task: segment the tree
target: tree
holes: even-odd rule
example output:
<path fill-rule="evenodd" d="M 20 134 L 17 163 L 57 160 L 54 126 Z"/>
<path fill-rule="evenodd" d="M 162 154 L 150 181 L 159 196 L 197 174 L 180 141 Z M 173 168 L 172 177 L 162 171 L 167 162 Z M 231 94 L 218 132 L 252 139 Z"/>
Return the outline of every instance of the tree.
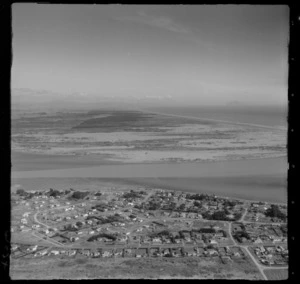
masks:
<path fill-rule="evenodd" d="M 249 240 L 250 238 L 249 234 L 247 232 L 243 231 L 239 231 L 235 233 L 234 236 L 240 243 L 242 242 L 242 238 L 245 238 Z"/>
<path fill-rule="evenodd" d="M 17 194 L 23 196 L 27 194 L 25 190 L 23 189 L 18 189 L 16 192 Z"/>
<path fill-rule="evenodd" d="M 179 211 L 184 211 L 185 207 L 185 205 L 183 202 L 178 208 Z"/>
<path fill-rule="evenodd" d="M 226 215 L 228 215 L 232 213 L 228 210 L 227 206 L 225 209 L 224 207 L 224 211 Z"/>
<path fill-rule="evenodd" d="M 213 228 L 202 228 L 198 231 L 201 233 L 214 233 L 217 231 Z"/>
<path fill-rule="evenodd" d="M 243 214 L 238 212 L 234 214 L 234 221 L 240 220 L 239 219 L 243 216 L 241 215 Z"/>
<path fill-rule="evenodd" d="M 274 205 L 272 204 L 270 208 L 266 210 L 265 215 L 265 216 L 273 218 L 278 218 L 284 220 L 286 219 L 286 215 L 285 214 L 280 211 L 282 210 L 280 210 L 278 205 Z"/>
<path fill-rule="evenodd" d="M 90 193 L 88 192 L 84 192 L 76 191 L 72 194 L 71 198 L 76 199 L 82 199 L 88 195 Z"/>
<path fill-rule="evenodd" d="M 210 214 L 210 212 L 209 214 L 206 210 L 206 212 L 202 213 L 202 217 L 205 219 L 211 220 L 212 216 Z"/>
<path fill-rule="evenodd" d="M 218 211 L 214 212 L 211 216 L 212 220 L 226 220 L 228 219 L 224 211 Z"/>

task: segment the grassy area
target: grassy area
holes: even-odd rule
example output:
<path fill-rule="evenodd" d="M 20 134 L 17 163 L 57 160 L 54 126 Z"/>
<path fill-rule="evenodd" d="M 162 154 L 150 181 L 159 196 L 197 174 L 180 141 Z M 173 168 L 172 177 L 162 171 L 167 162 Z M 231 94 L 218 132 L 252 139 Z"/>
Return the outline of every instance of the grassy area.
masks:
<path fill-rule="evenodd" d="M 268 269 L 264 270 L 265 275 L 266 275 L 268 280 L 284 280 L 288 279 L 288 269 Z"/>
<path fill-rule="evenodd" d="M 183 278 L 206 279 L 243 279 L 256 280 L 261 279 L 258 271 L 253 265 L 246 260 L 241 260 L 226 264 L 222 263 L 219 258 L 199 258 L 195 257 L 185 258 L 157 258 L 153 259 L 149 258 L 132 259 L 120 258 L 122 259 L 107 258 L 89 259 L 77 256 L 73 259 L 65 258 L 42 260 L 34 259 L 20 260 L 22 259 L 13 260 L 11 264 L 11 279 L 82 279 L 87 278 L 91 279 L 100 278 L 126 278 L 151 279 Z"/>

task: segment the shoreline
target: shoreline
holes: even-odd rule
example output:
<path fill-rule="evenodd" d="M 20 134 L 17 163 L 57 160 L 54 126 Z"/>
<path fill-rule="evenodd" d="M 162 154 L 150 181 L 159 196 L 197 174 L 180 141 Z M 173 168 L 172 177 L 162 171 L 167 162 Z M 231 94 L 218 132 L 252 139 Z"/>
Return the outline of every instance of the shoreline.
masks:
<path fill-rule="evenodd" d="M 256 195 L 260 192 L 254 192 L 253 198 L 246 196 L 243 192 L 249 192 L 247 188 L 245 191 L 243 184 L 239 189 L 238 185 L 237 187 L 238 192 L 226 192 L 226 178 L 218 178 L 224 182 L 225 193 L 218 192 L 218 184 L 214 184 L 211 188 L 206 178 L 200 178 L 197 180 L 200 184 L 198 189 L 194 189 L 187 184 L 185 189 L 183 184 L 182 187 L 177 180 L 183 180 L 180 178 L 174 178 L 174 183 L 170 182 L 169 178 L 165 178 L 168 181 L 164 182 L 160 182 L 165 179 L 163 178 L 152 178 L 150 182 L 149 179 L 138 178 L 136 179 L 119 179 L 119 181 L 123 182 L 127 185 L 132 184 L 136 186 L 143 186 L 148 187 L 161 188 L 167 190 L 185 192 L 197 194 L 208 194 L 217 196 L 223 198 L 228 198 L 246 201 L 249 202 L 263 202 L 277 204 L 287 204 L 288 200 L 287 188 L 287 184 L 284 185 L 279 189 L 282 197 L 278 196 L 274 192 L 258 199 L 260 198 Z M 254 185 L 248 185 L 249 189 L 256 186 Z M 276 198 L 270 199 L 269 196 L 276 196 Z M 283 196 L 283 188 L 285 188 L 285 196 Z M 266 177 L 272 179 L 272 175 L 271 177 Z M 111 179 L 105 179 L 109 181 Z M 273 191 L 275 189 L 269 189 Z M 255 178 L 254 176 L 250 178 Z M 213 190 L 210 189 L 213 187 Z"/>
<path fill-rule="evenodd" d="M 173 191 L 180 192 L 184 193 L 203 194 L 213 195 L 220 198 L 239 200 L 246 203 L 259 202 L 263 202 L 267 204 L 287 205 L 287 200 L 282 202 L 271 200 L 272 199 L 266 200 L 259 199 L 244 198 L 238 197 L 233 194 L 218 194 L 213 192 L 207 191 L 203 191 L 196 192 L 190 189 L 182 190 L 184 189 L 179 189 L 171 185 L 161 185 L 153 183 L 152 185 L 149 181 L 145 183 L 144 180 L 120 178 L 119 179 L 103 178 L 62 178 L 54 178 L 56 179 L 53 183 L 52 187 L 58 187 L 59 190 L 63 190 L 64 188 L 61 183 L 59 186 L 55 185 L 58 179 L 64 183 L 65 187 L 74 187 L 70 180 L 71 179 L 75 182 L 80 179 L 84 182 L 81 184 L 77 184 L 77 190 L 89 190 L 91 191 L 98 190 L 99 185 L 96 183 L 105 184 L 101 186 L 113 185 L 113 187 L 131 186 L 136 187 L 145 187 L 146 189 L 151 186 L 151 189 L 162 189 L 168 191 Z M 13 185 L 11 185 L 11 190 L 16 191 L 18 186 L 22 186 L 22 178 L 12 178 L 12 183 L 16 183 Z M 47 185 L 46 188 L 31 189 L 38 191 L 46 191 L 50 185 Z M 33 178 L 33 180 L 43 182 L 43 180 L 48 178 Z M 26 185 L 24 190 L 30 190 L 26 189 Z"/>

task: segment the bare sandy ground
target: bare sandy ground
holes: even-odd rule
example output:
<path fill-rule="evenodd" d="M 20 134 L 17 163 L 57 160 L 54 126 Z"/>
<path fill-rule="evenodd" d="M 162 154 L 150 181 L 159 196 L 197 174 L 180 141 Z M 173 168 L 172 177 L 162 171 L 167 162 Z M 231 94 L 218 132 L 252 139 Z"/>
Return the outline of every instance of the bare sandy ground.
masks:
<path fill-rule="evenodd" d="M 172 161 L 176 160 L 180 161 L 231 160 L 246 158 L 258 158 L 275 157 L 286 155 L 286 132 L 279 129 L 268 128 L 264 129 L 251 125 L 235 125 L 219 124 L 215 125 L 191 124 L 184 124 L 184 125 L 169 127 L 160 127 L 161 130 L 167 130 L 167 132 L 129 132 L 123 131 L 108 133 L 99 132 L 95 133 L 82 132 L 60 133 L 59 134 L 52 131 L 39 131 L 12 135 L 12 146 L 13 150 L 25 153 L 32 153 L 48 155 L 81 156 L 87 155 L 91 157 L 95 155 L 106 156 L 108 160 L 120 162 L 133 163 L 142 163 Z"/>

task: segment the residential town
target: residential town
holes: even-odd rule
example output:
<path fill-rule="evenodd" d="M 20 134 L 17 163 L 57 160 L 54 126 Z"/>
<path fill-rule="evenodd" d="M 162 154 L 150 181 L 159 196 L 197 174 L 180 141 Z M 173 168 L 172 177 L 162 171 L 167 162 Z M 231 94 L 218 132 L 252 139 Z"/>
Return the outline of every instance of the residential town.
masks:
<path fill-rule="evenodd" d="M 220 258 L 223 263 L 233 262 L 240 258 L 250 258 L 263 273 L 263 268 L 286 268 L 288 264 L 287 233 L 287 209 L 285 205 L 280 205 L 219 197 L 214 195 L 198 194 L 155 188 L 141 188 L 134 190 L 128 188 L 119 190 L 79 191 L 71 189 L 66 190 L 28 191 L 19 189 L 12 194 L 12 219 L 11 228 L 12 236 L 11 259 L 46 258 L 64 257 L 71 258 L 79 255 L 90 258 L 125 258 L 166 257 L 191 257 Z"/>

